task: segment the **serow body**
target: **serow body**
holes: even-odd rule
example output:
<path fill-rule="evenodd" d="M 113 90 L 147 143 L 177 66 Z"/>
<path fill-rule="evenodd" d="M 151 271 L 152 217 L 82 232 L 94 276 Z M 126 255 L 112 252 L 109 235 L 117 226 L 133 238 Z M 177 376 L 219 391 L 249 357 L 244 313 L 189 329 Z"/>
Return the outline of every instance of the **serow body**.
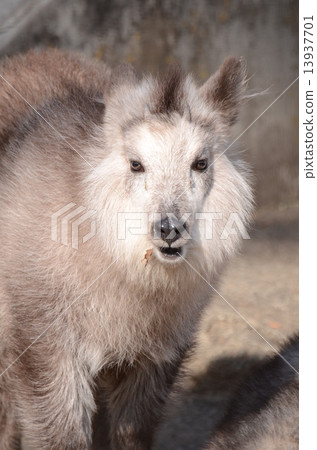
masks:
<path fill-rule="evenodd" d="M 28 53 L 3 60 L 0 66 L 0 192 L 0 373 L 0 449 L 12 449 L 21 438 L 31 449 L 86 449 L 91 447 L 97 397 L 107 409 L 107 438 L 111 449 L 147 449 L 151 447 L 153 433 L 184 356 L 191 344 L 202 313 L 212 293 L 209 284 L 215 286 L 225 262 L 239 246 L 241 239 L 240 227 L 248 224 L 252 208 L 252 197 L 246 166 L 233 151 L 225 151 L 230 141 L 230 128 L 237 118 L 239 107 L 245 97 L 246 77 L 244 63 L 231 57 L 201 86 L 176 67 L 161 77 L 138 77 L 132 67 L 124 65 L 112 70 L 101 62 L 87 60 L 78 54 L 49 50 Z M 239 218 L 239 227 L 222 234 L 233 213 Z"/>

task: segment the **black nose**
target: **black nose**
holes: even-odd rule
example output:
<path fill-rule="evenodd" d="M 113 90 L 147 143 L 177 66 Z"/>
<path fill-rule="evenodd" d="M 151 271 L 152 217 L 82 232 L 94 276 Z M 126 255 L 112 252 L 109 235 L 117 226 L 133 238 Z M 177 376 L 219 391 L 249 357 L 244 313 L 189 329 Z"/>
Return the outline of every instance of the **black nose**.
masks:
<path fill-rule="evenodd" d="M 181 237 L 181 232 L 182 228 L 186 230 L 186 224 L 181 223 L 175 220 L 168 218 L 168 217 L 164 219 L 156 222 L 154 226 L 155 237 L 160 238 L 166 242 L 170 245 Z"/>

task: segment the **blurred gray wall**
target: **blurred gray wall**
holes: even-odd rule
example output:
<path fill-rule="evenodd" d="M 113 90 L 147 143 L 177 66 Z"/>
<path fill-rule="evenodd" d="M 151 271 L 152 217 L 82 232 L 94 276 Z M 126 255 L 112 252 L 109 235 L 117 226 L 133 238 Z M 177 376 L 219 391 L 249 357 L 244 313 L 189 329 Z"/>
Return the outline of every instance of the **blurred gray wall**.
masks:
<path fill-rule="evenodd" d="M 247 61 L 249 74 L 251 75 L 250 88 L 256 91 L 270 90 L 265 94 L 255 98 L 244 106 L 239 124 L 234 128 L 232 136 L 236 137 L 268 107 L 285 88 L 298 76 L 298 3 L 292 0 L 145 0 L 0 0 L 0 56 L 9 55 L 35 47 L 57 46 L 63 48 L 80 50 L 91 56 L 101 59 L 112 65 L 125 61 L 133 63 L 139 71 L 151 71 L 156 72 L 177 61 L 200 80 L 205 80 L 221 63 L 227 55 L 243 56 Z M 237 143 L 246 149 L 246 157 L 254 168 L 257 205 L 281 208 L 296 204 L 298 197 L 298 134 L 297 130 L 298 110 L 298 85 L 296 82 L 274 105 L 257 120 Z"/>

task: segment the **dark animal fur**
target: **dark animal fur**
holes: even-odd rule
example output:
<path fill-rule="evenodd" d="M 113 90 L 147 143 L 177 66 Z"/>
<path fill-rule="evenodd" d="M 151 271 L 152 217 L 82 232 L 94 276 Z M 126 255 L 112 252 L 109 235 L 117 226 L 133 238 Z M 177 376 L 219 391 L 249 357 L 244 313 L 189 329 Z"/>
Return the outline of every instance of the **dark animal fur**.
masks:
<path fill-rule="evenodd" d="M 277 354 L 262 366 L 254 370 L 241 386 L 229 407 L 226 415 L 215 432 L 208 450 L 247 450 L 251 449 L 272 450 L 294 450 L 298 448 L 298 374 Z M 281 354 L 298 372 L 298 337 L 294 337 L 281 349 Z"/>

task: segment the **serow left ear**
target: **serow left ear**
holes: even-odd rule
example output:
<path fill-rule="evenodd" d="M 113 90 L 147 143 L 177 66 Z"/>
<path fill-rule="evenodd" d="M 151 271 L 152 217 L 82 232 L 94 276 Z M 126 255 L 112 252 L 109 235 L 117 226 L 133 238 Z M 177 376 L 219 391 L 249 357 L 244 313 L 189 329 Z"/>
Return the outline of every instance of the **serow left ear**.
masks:
<path fill-rule="evenodd" d="M 222 114 L 228 125 L 234 124 L 237 118 L 240 105 L 243 101 L 247 85 L 247 75 L 245 62 L 234 57 L 228 57 L 223 63 L 216 73 L 209 78 L 200 89 L 201 93 L 205 100 L 205 101 L 218 110 Z"/>

